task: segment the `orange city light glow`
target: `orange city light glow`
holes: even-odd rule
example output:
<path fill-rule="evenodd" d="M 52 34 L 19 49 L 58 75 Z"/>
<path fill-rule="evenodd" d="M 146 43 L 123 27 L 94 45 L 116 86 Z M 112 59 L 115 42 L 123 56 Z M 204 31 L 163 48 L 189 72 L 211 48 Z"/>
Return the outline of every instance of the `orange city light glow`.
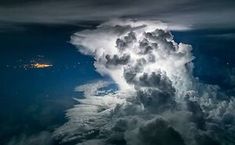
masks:
<path fill-rule="evenodd" d="M 36 68 L 44 68 L 50 67 L 54 66 L 50 64 L 36 63 L 31 65 L 33 66 L 31 67 Z"/>

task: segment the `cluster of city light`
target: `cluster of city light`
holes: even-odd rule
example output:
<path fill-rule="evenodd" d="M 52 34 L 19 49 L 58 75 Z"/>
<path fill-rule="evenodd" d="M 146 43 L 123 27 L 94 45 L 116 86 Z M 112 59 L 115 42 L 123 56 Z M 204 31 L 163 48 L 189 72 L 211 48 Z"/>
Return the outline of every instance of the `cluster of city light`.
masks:
<path fill-rule="evenodd" d="M 30 65 L 34 68 L 39 68 L 39 69 L 51 67 L 54 65 L 42 63 L 35 63 Z"/>

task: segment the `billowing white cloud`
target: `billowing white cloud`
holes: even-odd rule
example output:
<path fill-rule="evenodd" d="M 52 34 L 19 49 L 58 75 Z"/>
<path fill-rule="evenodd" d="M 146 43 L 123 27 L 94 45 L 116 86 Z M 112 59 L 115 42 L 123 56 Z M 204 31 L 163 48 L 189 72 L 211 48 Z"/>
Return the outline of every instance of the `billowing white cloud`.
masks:
<path fill-rule="evenodd" d="M 92 30 L 87 30 L 75 33 L 71 39 L 71 43 L 77 46 L 78 50 L 84 54 L 93 56 L 96 59 L 94 64 L 99 74 L 110 76 L 120 89 L 114 92 L 103 95 L 97 95 L 97 91 L 100 85 L 86 85 L 91 87 L 90 93 L 86 93 L 88 89 L 77 89 L 80 91 L 85 91 L 85 98 L 77 99 L 79 104 L 68 110 L 66 115 L 70 120 L 55 131 L 54 137 L 63 143 L 74 142 L 80 145 L 94 144 L 137 145 L 153 145 L 157 144 L 166 145 L 172 144 L 177 145 L 191 145 L 230 144 L 234 143 L 234 134 L 235 116 L 233 111 L 235 108 L 235 101 L 231 98 L 220 92 L 218 87 L 201 83 L 192 76 L 193 66 L 192 61 L 194 58 L 191 52 L 192 48 L 189 44 L 178 43 L 174 41 L 173 36 L 169 31 L 169 27 L 164 23 L 157 21 L 115 20 L 105 23 Z"/>

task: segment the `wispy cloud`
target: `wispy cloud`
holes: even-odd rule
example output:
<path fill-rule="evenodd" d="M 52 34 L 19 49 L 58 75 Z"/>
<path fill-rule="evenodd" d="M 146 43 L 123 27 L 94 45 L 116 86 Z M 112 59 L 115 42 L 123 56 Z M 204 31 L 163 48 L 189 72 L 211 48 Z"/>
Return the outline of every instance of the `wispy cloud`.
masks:
<path fill-rule="evenodd" d="M 21 135 L 13 138 L 6 144 L 9 145 L 52 145 L 53 140 L 50 132 L 44 131 L 45 132 L 40 132 L 40 133 L 28 136 L 29 135 L 23 134 Z"/>
<path fill-rule="evenodd" d="M 214 34 L 206 35 L 206 37 L 217 39 L 227 39 L 228 40 L 235 39 L 235 33 L 222 33 L 220 34 Z"/>
<path fill-rule="evenodd" d="M 75 88 L 75 91 L 78 92 L 83 92 L 84 94 L 84 96 L 94 96 L 99 94 L 99 89 L 103 88 L 109 85 L 110 83 L 111 82 L 103 81 L 99 81 L 95 82 L 87 84 L 81 85 Z"/>

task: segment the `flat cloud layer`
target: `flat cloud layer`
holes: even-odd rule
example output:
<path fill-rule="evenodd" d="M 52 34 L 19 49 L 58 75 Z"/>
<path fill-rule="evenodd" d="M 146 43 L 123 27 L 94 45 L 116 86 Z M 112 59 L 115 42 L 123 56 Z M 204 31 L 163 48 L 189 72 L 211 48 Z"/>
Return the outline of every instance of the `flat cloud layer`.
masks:
<path fill-rule="evenodd" d="M 93 30 L 86 30 L 74 34 L 71 39 L 71 43 L 77 46 L 79 51 L 87 55 L 92 55 L 95 59 L 95 67 L 100 74 L 110 76 L 119 88 L 117 91 L 103 94 L 93 92 L 109 84 L 100 82 L 93 84 L 89 84 L 76 89 L 85 92 L 85 98 L 77 99 L 79 104 L 68 110 L 66 115 L 69 121 L 55 131 L 54 138 L 58 140 L 62 143 L 72 143 L 80 145 L 183 145 L 233 145 L 235 142 L 235 102 L 233 98 L 219 91 L 220 87 L 201 83 L 192 76 L 193 66 L 192 61 L 194 58 L 191 52 L 192 48 L 189 44 L 177 43 L 174 41 L 173 36 L 168 30 L 169 27 L 165 24 L 158 21 L 152 21 L 114 20 L 102 24 Z M 87 92 L 87 86 L 94 86 L 91 93 Z"/>
<path fill-rule="evenodd" d="M 0 19 L 3 29 L 11 24 L 25 24 L 29 23 L 50 24 L 71 24 L 83 21 L 102 21 L 112 19 L 118 17 L 122 17 L 142 19 L 152 19 L 164 21 L 168 23 L 186 28 L 209 28 L 214 27 L 225 28 L 230 27 L 234 28 L 235 20 L 231 18 L 235 15 L 235 2 L 232 0 L 192 0 L 166 0 L 168 1 L 155 0 L 97 0 L 52 0 L 48 1 L 44 0 L 36 0 L 32 1 L 28 0 L 12 0 L 8 1 L 0 1 Z"/>

